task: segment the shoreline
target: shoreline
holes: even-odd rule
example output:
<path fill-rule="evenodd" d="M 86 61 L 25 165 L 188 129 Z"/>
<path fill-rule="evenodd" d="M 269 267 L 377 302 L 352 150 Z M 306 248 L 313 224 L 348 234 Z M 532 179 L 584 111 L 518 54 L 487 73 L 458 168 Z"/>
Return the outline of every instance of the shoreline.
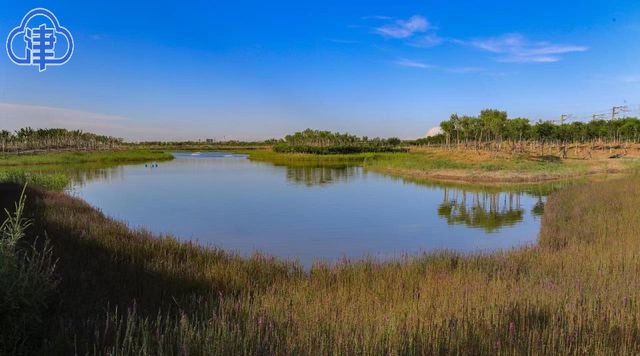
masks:
<path fill-rule="evenodd" d="M 521 185 L 558 182 L 583 178 L 612 175 L 622 175 L 632 173 L 635 168 L 631 166 L 639 161 L 635 159 L 615 160 L 600 159 L 591 161 L 570 161 L 558 163 L 550 163 L 551 169 L 545 171 L 544 166 L 531 169 L 509 169 L 510 162 L 522 163 L 522 159 L 500 158 L 494 160 L 506 168 L 486 169 L 480 164 L 471 164 L 463 168 L 431 168 L 430 165 L 439 165 L 464 166 L 465 162 L 448 161 L 443 163 L 437 161 L 441 157 L 436 157 L 436 161 L 430 162 L 428 157 L 422 158 L 419 153 L 397 154 L 384 154 L 376 153 L 364 154 L 342 155 L 284 154 L 260 150 L 258 151 L 233 151 L 248 155 L 249 160 L 271 163 L 277 165 L 320 165 L 335 166 L 356 165 L 371 171 L 396 177 L 414 180 L 426 180 L 430 181 L 487 185 Z M 407 168 L 401 165 L 408 165 L 409 160 L 417 157 L 425 162 L 419 162 L 416 167 Z M 538 165 L 539 161 L 529 160 L 524 163 Z M 488 165 L 494 163 L 489 161 L 482 163 Z M 425 164 L 422 168 L 419 163 Z"/>
<path fill-rule="evenodd" d="M 451 344 L 466 346 L 458 352 L 495 352 L 495 340 L 500 340 L 505 352 L 545 345 L 546 351 L 591 350 L 639 351 L 633 337 L 622 343 L 612 343 L 607 330 L 640 314 L 640 303 L 621 304 L 615 299 L 624 294 L 635 301 L 640 296 L 630 280 L 635 272 L 633 238 L 638 226 L 632 207 L 637 205 L 637 178 L 624 178 L 616 181 L 572 186 L 552 194 L 544 213 L 539 237 L 535 245 L 488 253 L 461 253 L 435 251 L 392 261 L 356 260 L 316 265 L 306 272 L 293 262 L 258 254 L 252 257 L 241 257 L 220 249 L 204 247 L 133 228 L 100 212 L 82 200 L 64 193 L 35 188 L 27 190 L 28 211 L 35 224 L 29 236 L 48 236 L 58 262 L 59 289 L 57 307 L 43 318 L 47 324 L 67 326 L 46 328 L 47 340 L 58 340 L 57 349 L 89 351 L 97 345 L 116 349 L 125 342 L 130 352 L 155 354 L 171 345 L 196 347 L 206 340 L 215 340 L 208 352 L 250 350 L 254 353 L 267 349 L 280 354 L 296 353 L 297 348 L 327 351 L 335 337 L 346 341 L 336 351 L 407 351 L 404 340 L 414 334 L 418 341 L 410 349 L 416 352 L 449 350 Z M 18 185 L 0 185 L 5 207 L 20 190 Z M 122 327 L 102 340 L 106 319 Z M 160 328 L 169 336 L 152 345 L 145 341 Z M 200 330 L 189 344 L 175 337 L 195 328 Z M 594 302 L 606 307 L 607 321 L 591 312 Z M 366 345 L 350 342 L 367 329 L 371 338 Z M 607 269 L 604 281 L 600 265 L 624 264 L 626 268 Z M 399 328 L 398 338 L 387 340 L 387 327 Z M 580 342 L 568 346 L 564 341 L 572 335 L 581 335 Z M 625 334 L 637 336 L 638 325 L 628 324 Z M 596 288 L 595 280 L 605 284 L 608 288 Z M 242 339 L 230 336 L 229 330 L 235 330 Z M 371 287 L 381 295 L 371 295 Z M 377 313 L 366 313 L 374 307 Z M 268 340 L 288 340 L 282 343 Z"/>

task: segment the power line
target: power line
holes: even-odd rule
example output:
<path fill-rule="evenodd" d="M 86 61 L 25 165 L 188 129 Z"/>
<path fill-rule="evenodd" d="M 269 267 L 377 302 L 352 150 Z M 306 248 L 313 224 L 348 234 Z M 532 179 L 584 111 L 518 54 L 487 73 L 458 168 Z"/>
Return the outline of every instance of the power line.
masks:
<path fill-rule="evenodd" d="M 615 120 L 619 114 L 629 112 L 629 109 L 627 105 L 622 105 L 624 106 L 613 106 L 611 112 L 611 120 Z"/>

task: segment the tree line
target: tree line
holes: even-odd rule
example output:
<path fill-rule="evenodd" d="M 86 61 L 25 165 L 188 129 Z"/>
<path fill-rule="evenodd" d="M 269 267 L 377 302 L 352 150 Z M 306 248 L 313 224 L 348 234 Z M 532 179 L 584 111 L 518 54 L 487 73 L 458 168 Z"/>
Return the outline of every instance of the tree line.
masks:
<path fill-rule="evenodd" d="M 370 138 L 366 136 L 360 137 L 351 134 L 335 132 L 306 129 L 306 130 L 285 136 L 285 138 L 277 142 L 273 147 L 274 151 L 284 153 L 303 153 L 326 154 L 354 153 L 369 152 L 389 152 L 404 151 L 400 146 L 402 142 L 399 138 L 394 137 L 385 139 L 379 138 Z"/>
<path fill-rule="evenodd" d="M 119 147 L 123 143 L 122 139 L 109 136 L 99 135 L 78 130 L 69 130 L 60 128 L 42 129 L 34 129 L 30 127 L 26 127 L 12 132 L 7 130 L 0 130 L 0 144 L 3 152 L 16 152 L 46 150 L 69 149 L 95 150 L 100 149 L 110 149 Z"/>
<path fill-rule="evenodd" d="M 595 120 L 588 122 L 557 123 L 552 121 L 542 121 L 532 122 L 525 118 L 517 118 L 509 119 L 506 112 L 493 109 L 487 109 L 481 111 L 479 116 L 460 116 L 456 114 L 451 115 L 449 119 L 441 122 L 440 127 L 443 133 L 433 138 L 444 143 L 448 143 L 501 141 L 506 140 L 514 141 L 527 140 L 573 142 L 584 142 L 596 140 L 619 142 L 623 141 L 640 142 L 640 120 L 636 118 L 625 118 L 614 120 Z"/>

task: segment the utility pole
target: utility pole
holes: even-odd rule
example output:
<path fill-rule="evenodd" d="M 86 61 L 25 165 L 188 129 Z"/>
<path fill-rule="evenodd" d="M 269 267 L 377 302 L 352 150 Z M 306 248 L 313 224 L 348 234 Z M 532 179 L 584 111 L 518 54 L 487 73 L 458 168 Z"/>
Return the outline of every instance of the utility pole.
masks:
<path fill-rule="evenodd" d="M 562 114 L 559 121 L 561 125 L 564 124 L 565 120 L 569 119 L 573 115 L 569 114 Z"/>
<path fill-rule="evenodd" d="M 603 120 L 607 117 L 606 116 L 605 114 L 593 114 L 592 117 L 592 121 L 601 120 Z"/>
<path fill-rule="evenodd" d="M 611 120 L 615 120 L 617 115 L 621 113 L 628 112 L 629 110 L 627 106 L 625 105 L 623 106 L 614 106 L 612 107 L 611 116 Z"/>

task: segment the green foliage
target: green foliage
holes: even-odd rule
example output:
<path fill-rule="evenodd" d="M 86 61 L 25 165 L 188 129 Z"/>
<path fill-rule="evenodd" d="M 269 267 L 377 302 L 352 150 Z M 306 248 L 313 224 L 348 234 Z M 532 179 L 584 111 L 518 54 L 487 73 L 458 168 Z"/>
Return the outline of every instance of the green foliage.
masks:
<path fill-rule="evenodd" d="M 30 127 L 26 127 L 15 131 L 14 133 L 4 130 L 0 131 L 0 148 L 2 152 L 6 152 L 30 150 L 69 149 L 91 149 L 114 148 L 122 144 L 122 139 L 107 136 L 84 132 L 80 130 L 69 130 L 60 128 L 44 129 L 34 129 Z"/>
<path fill-rule="evenodd" d="M 350 154 L 370 152 L 400 152 L 405 150 L 400 147 L 401 140 L 397 138 L 392 138 L 384 139 L 378 138 L 358 137 L 354 135 L 307 129 L 307 130 L 286 136 L 284 140 L 274 145 L 273 150 L 280 153 L 297 153 L 320 154 Z"/>
<path fill-rule="evenodd" d="M 29 342 L 40 333 L 43 326 L 43 312 L 47 305 L 48 300 L 55 287 L 53 276 L 54 266 L 51 250 L 47 242 L 38 249 L 35 244 L 28 246 L 22 246 L 26 230 L 31 225 L 31 221 L 25 217 L 26 196 L 24 188 L 19 199 L 15 205 L 13 213 L 5 210 L 7 216 L 0 228 L 0 354 L 11 354 L 24 353 L 35 345 Z"/>
<path fill-rule="evenodd" d="M 440 143 L 468 141 L 494 141 L 506 140 L 517 141 L 526 140 L 576 142 L 584 142 L 598 139 L 607 141 L 622 140 L 636 142 L 640 141 L 640 120 L 636 118 L 626 118 L 615 120 L 596 120 L 585 123 L 579 122 L 557 124 L 550 121 L 539 121 L 532 124 L 527 118 L 508 119 L 506 112 L 492 109 L 481 110 L 479 117 L 451 115 L 449 120 L 444 121 L 439 124 L 444 134 L 433 137 L 417 140 L 414 144 Z"/>
<path fill-rule="evenodd" d="M 46 153 L 32 154 L 11 154 L 0 156 L 0 167 L 35 165 L 55 165 L 85 163 L 115 163 L 132 162 L 157 161 L 169 160 L 173 159 L 173 155 L 161 151 L 139 150 L 115 150 L 111 151 L 73 152 Z"/>
<path fill-rule="evenodd" d="M 16 183 L 22 185 L 28 184 L 32 186 L 37 186 L 53 190 L 62 190 L 68 186 L 70 182 L 69 177 L 64 174 L 58 173 L 34 173 L 19 169 L 17 170 L 8 170 L 0 171 L 0 183 Z"/>

